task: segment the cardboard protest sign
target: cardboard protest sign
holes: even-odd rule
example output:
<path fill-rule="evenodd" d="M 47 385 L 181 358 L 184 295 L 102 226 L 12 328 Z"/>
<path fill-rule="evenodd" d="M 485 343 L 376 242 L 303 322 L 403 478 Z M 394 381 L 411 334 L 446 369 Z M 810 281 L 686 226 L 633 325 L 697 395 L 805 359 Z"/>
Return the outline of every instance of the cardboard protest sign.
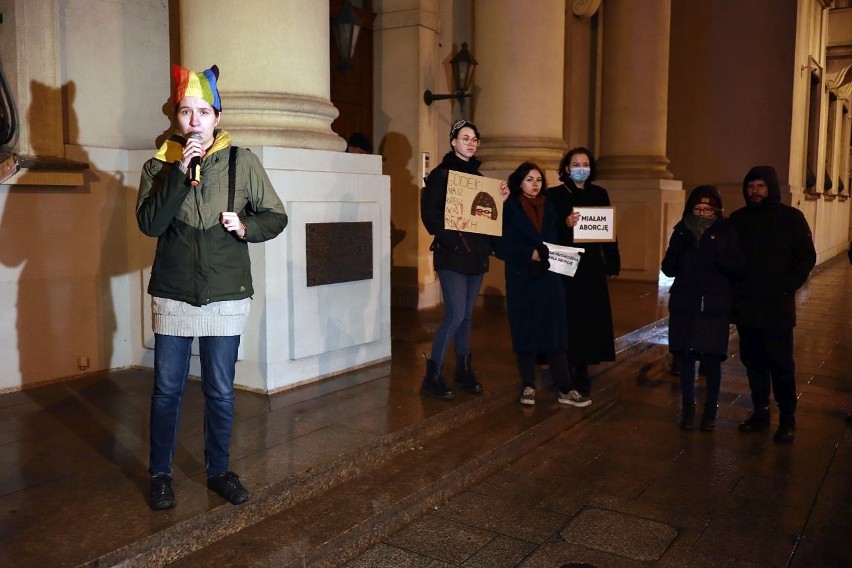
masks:
<path fill-rule="evenodd" d="M 503 202 L 500 180 L 449 170 L 445 211 L 445 229 L 502 236 L 502 224 Z"/>
<path fill-rule="evenodd" d="M 572 210 L 580 214 L 580 219 L 573 229 L 573 239 L 575 243 L 590 242 L 615 242 L 616 238 L 615 213 L 615 207 L 576 207 Z"/>
<path fill-rule="evenodd" d="M 553 272 L 573 277 L 577 269 L 581 259 L 580 254 L 584 252 L 583 248 L 572 247 L 553 244 L 545 242 L 544 244 L 548 248 L 549 252 L 548 260 L 550 265 L 549 270 Z"/>

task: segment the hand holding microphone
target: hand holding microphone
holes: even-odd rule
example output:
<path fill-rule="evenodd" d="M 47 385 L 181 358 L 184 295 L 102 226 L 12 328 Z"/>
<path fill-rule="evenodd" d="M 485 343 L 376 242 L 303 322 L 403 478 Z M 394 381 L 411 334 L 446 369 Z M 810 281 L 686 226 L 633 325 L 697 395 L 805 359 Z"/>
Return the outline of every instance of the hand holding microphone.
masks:
<path fill-rule="evenodd" d="M 190 181 L 190 184 L 194 187 L 198 186 L 201 180 L 201 154 L 195 154 L 190 160 L 187 170 L 187 175 Z M 202 135 L 198 133 L 194 133 L 187 137 L 191 140 L 195 140 L 199 142 L 199 145 L 203 139 Z M 200 146 L 199 147 L 199 151 L 203 151 Z"/>

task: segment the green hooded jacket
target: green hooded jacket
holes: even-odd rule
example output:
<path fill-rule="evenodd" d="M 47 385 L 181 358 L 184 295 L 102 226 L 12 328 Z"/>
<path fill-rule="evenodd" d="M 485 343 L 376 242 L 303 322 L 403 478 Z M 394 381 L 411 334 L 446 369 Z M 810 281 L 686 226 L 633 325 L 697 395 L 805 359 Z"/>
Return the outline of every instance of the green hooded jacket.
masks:
<path fill-rule="evenodd" d="M 165 143 L 158 153 L 143 165 L 136 209 L 137 222 L 142 232 L 158 239 L 148 292 L 152 296 L 172 299 L 198 306 L 220 301 L 245 299 L 253 295 L 253 291 L 248 242 L 262 242 L 276 237 L 286 227 L 288 219 L 285 209 L 258 158 L 247 149 L 237 148 L 234 210 L 247 228 L 245 241 L 224 229 L 220 222 L 220 214 L 227 210 L 230 137 L 226 131 L 217 131 L 214 142 L 202 161 L 200 185 L 192 187 L 178 165 L 184 140 L 175 135 Z"/>

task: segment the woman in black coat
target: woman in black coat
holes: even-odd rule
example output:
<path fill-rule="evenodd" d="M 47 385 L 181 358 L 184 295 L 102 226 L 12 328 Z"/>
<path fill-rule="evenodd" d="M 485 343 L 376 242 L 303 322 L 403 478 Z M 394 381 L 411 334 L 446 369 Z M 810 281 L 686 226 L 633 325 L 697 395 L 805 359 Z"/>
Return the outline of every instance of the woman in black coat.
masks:
<path fill-rule="evenodd" d="M 545 198 L 541 191 L 546 184 L 542 169 L 530 162 L 524 162 L 510 176 L 508 182 L 510 195 L 505 203 L 503 213 L 503 233 L 496 243 L 496 255 L 505 262 L 506 296 L 512 341 L 522 382 L 521 405 L 535 405 L 535 358 L 537 353 L 546 353 L 552 374 L 559 387 L 558 403 L 581 407 L 591 405 L 591 400 L 573 389 L 566 358 L 567 338 L 564 292 L 558 274 L 549 271 L 548 250 L 544 243 L 557 240 L 557 218 L 552 206 Z"/>
<path fill-rule="evenodd" d="M 574 277 L 561 276 L 566 295 L 569 342 L 568 359 L 572 374 L 581 394 L 588 397 L 592 389 L 587 366 L 615 359 L 613 323 L 607 279 L 620 273 L 620 256 L 617 242 L 573 244 L 573 228 L 579 220 L 579 213 L 574 212 L 574 207 L 598 207 L 611 205 L 606 189 L 592 183 L 596 176 L 596 165 L 591 153 L 587 148 L 579 147 L 567 151 L 559 166 L 559 178 L 563 184 L 547 189 L 547 197 L 554 205 L 558 218 L 559 244 L 585 248 Z"/>
<path fill-rule="evenodd" d="M 699 186 L 694 189 L 687 200 L 682 220 L 675 226 L 662 265 L 662 272 L 675 279 L 670 289 L 669 308 L 669 350 L 681 358 L 682 415 L 680 427 L 689 430 L 694 428 L 695 411 L 694 388 L 697 361 L 701 363 L 706 378 L 706 394 L 704 412 L 701 421 L 701 430 L 714 430 L 721 377 L 721 362 L 727 358 L 731 303 L 731 283 L 745 270 L 745 260 L 735 229 L 722 215 L 722 200 L 715 186 Z"/>

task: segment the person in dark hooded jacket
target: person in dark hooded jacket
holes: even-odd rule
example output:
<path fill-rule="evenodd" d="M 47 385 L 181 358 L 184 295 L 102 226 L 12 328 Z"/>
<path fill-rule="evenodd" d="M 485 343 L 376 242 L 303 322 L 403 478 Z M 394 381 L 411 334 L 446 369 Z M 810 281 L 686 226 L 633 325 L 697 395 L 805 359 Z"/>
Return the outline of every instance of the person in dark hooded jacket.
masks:
<path fill-rule="evenodd" d="M 455 390 L 448 386 L 442 373 L 443 361 L 449 342 L 453 339 L 456 358 L 454 381 L 456 387 L 472 394 L 481 394 L 482 388 L 471 367 L 470 341 L 473 309 L 485 274 L 489 268 L 489 258 L 492 253 L 492 240 L 489 235 L 445 229 L 445 211 L 449 170 L 481 176 L 478 168 L 481 162 L 474 157 L 480 141 L 479 131 L 473 123 L 460 119 L 453 124 L 450 132 L 451 149 L 443 158 L 441 164 L 432 170 L 426 179 L 421 195 L 421 219 L 429 234 L 435 236 L 430 248 L 433 253 L 433 263 L 439 277 L 444 305 L 444 318 L 434 337 L 431 356 L 427 358 L 427 368 L 421 387 L 421 394 L 435 398 L 446 400 L 454 398 Z M 504 196 L 508 194 L 508 187 L 503 187 Z"/>
<path fill-rule="evenodd" d="M 731 282 L 744 271 L 745 261 L 736 232 L 723 215 L 721 196 L 715 186 L 698 186 L 691 193 L 686 202 L 682 219 L 674 228 L 662 265 L 662 272 L 675 279 L 670 291 L 669 306 L 669 350 L 681 360 L 682 411 L 680 427 L 687 430 L 694 429 L 695 410 L 694 389 L 697 362 L 701 363 L 706 382 L 705 404 L 700 426 L 703 431 L 714 431 L 721 378 L 721 362 L 727 359 L 731 306 Z"/>
<path fill-rule="evenodd" d="M 781 203 L 778 175 L 772 166 L 755 166 L 749 171 L 743 180 L 743 194 L 747 206 L 731 214 L 730 221 L 736 229 L 746 257 L 747 267 L 743 278 L 734 286 L 733 305 L 733 321 L 736 325 L 740 341 L 740 354 L 747 371 L 754 412 L 739 426 L 739 431 L 766 431 L 770 425 L 769 397 L 771 388 L 780 412 L 779 425 L 774 438 L 776 442 L 792 442 L 794 438 L 796 401 L 795 368 L 793 357 L 793 328 L 796 322 L 795 292 L 805 283 L 816 262 L 816 253 L 810 229 L 804 216 L 799 210 Z"/>

